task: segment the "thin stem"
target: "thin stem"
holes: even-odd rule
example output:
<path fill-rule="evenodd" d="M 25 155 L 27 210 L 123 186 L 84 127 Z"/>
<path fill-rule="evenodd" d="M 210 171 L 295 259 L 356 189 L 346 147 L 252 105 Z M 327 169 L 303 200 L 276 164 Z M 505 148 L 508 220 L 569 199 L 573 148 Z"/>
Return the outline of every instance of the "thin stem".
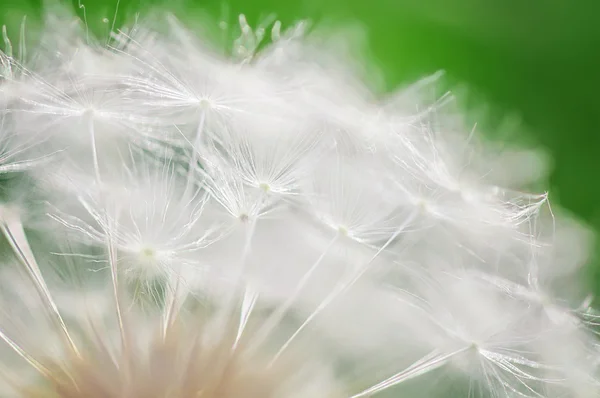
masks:
<path fill-rule="evenodd" d="M 267 319 L 257 333 L 253 340 L 253 348 L 257 348 L 263 343 L 270 333 L 282 319 L 297 299 L 299 295 L 306 285 L 314 273 L 320 266 L 324 259 L 340 237 L 339 232 L 329 243 L 316 261 L 312 265 L 299 281 L 294 290 L 288 297 L 286 301 L 275 310 Z"/>
<path fill-rule="evenodd" d="M 50 317 L 61 331 L 66 342 L 72 351 L 78 356 L 80 355 L 76 346 L 68 331 L 67 327 L 53 299 L 42 275 L 36 260 L 30 247 L 21 222 L 18 216 L 12 212 L 8 213 L 5 208 L 0 208 L 0 228 L 7 239 L 13 251 L 26 270 L 28 275 L 31 279 L 38 294 L 47 307 L 45 307 L 49 312 Z"/>
<path fill-rule="evenodd" d="M 87 115 L 88 128 L 90 136 L 91 142 L 92 156 L 94 171 L 97 183 L 100 184 L 101 180 L 100 176 L 100 172 L 96 140 L 95 134 L 94 119 L 92 114 Z"/>
<path fill-rule="evenodd" d="M 122 309 L 118 271 L 118 260 L 116 248 L 113 241 L 112 234 L 109 230 L 109 228 L 106 228 L 106 242 L 108 250 L 108 258 L 111 275 L 112 286 L 113 290 L 113 298 L 114 300 L 122 347 L 122 355 L 124 360 L 124 376 L 129 377 L 130 364 L 128 360 L 130 358 L 129 347 L 129 341 L 124 317 Z M 107 216 L 107 222 L 110 222 Z M 111 230 L 117 230 L 115 228 Z"/>
<path fill-rule="evenodd" d="M 232 350 L 236 349 L 240 341 L 245 330 L 246 326 L 251 314 L 254 309 L 258 296 L 256 292 L 246 289 L 241 307 L 238 328 L 236 338 L 233 345 Z"/>
<path fill-rule="evenodd" d="M 295 339 L 312 321 L 315 318 L 335 300 L 343 293 L 352 287 L 369 269 L 374 260 L 396 239 L 399 234 L 403 232 L 410 223 L 412 223 L 420 211 L 416 210 L 408 216 L 406 220 L 401 224 L 385 243 L 379 249 L 366 264 L 360 266 L 352 278 L 344 285 L 333 290 L 319 305 L 297 329 L 287 341 L 282 346 L 270 362 L 269 366 L 272 366 Z"/>
<path fill-rule="evenodd" d="M 254 235 L 256 224 L 256 219 L 252 219 L 244 226 L 246 227 L 245 234 L 245 241 L 239 261 L 239 262 L 236 272 L 237 272 L 233 286 L 230 293 L 227 297 L 222 308 L 223 326 L 226 326 L 231 318 L 236 309 L 236 304 L 238 300 L 237 292 L 239 291 L 240 286 L 243 282 L 243 275 L 247 266 L 247 262 L 251 249 L 251 243 Z M 250 311 L 255 307 L 252 304 Z M 249 318 L 250 313 L 246 314 Z M 238 336 L 239 339 L 242 336 Z"/>
<path fill-rule="evenodd" d="M 10 338 L 0 329 L 0 340 L 4 341 L 14 352 L 22 358 L 42 375 L 46 377 L 49 377 L 51 373 L 49 370 L 34 358 L 27 353 L 22 347 L 18 345 L 15 341 Z"/>
<path fill-rule="evenodd" d="M 176 276 L 176 281 L 172 289 L 168 289 L 166 301 L 166 310 L 164 314 L 163 339 L 166 338 L 169 329 L 173 323 L 178 310 L 179 303 L 178 302 L 178 294 L 182 277 L 178 272 Z M 171 281 L 168 285 L 171 286 Z"/>
<path fill-rule="evenodd" d="M 184 198 L 186 198 L 192 188 L 193 184 L 193 177 L 196 166 L 199 159 L 199 148 L 203 136 L 204 126 L 205 128 L 206 113 L 203 108 L 200 113 L 200 119 L 196 131 L 194 139 L 191 157 L 188 165 L 188 169 L 186 185 L 184 193 Z"/>
<path fill-rule="evenodd" d="M 397 373 L 390 377 L 368 388 L 357 394 L 351 396 L 350 398 L 356 398 L 370 396 L 388 389 L 409 380 L 434 370 L 446 364 L 450 359 L 467 351 L 471 350 L 474 346 L 467 346 L 447 354 L 441 355 L 429 355 L 402 371 Z"/>

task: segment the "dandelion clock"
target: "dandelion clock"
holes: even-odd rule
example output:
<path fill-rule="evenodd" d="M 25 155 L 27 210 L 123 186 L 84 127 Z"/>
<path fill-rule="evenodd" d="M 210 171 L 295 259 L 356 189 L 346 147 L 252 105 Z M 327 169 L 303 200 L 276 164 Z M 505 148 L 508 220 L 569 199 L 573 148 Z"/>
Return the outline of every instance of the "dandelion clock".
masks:
<path fill-rule="evenodd" d="M 354 61 L 303 22 L 287 28 L 273 19 L 253 27 L 242 14 L 227 53 L 171 15 L 137 19 L 101 40 L 93 38 L 84 23 L 63 13 L 48 12 L 39 46 L 25 48 L 26 26 L 20 40 L 4 35 L 5 50 L 0 53 L 0 229 L 2 233 L 0 272 L 0 396 L 20 398 L 347 398 L 369 397 L 444 398 L 595 398 L 600 396 L 600 317 L 579 277 L 593 238 L 588 230 L 550 205 L 551 195 L 528 190 L 536 153 L 498 150 L 463 123 L 450 94 L 432 97 L 439 74 L 382 97 L 362 82 Z"/>

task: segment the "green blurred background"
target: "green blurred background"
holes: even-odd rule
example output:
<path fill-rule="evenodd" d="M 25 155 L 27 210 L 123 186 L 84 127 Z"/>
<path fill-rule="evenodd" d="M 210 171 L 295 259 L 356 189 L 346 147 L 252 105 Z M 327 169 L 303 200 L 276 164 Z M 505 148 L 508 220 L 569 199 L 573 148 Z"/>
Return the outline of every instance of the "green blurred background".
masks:
<path fill-rule="evenodd" d="M 309 18 L 317 22 L 339 25 L 350 23 L 364 27 L 364 44 L 368 55 L 380 68 L 383 85 L 388 90 L 443 68 L 449 84 L 461 84 L 468 88 L 470 104 L 476 109 L 481 102 L 490 106 L 483 122 L 492 127 L 506 116 L 517 116 L 521 123 L 519 133 L 512 133 L 508 139 L 546 149 L 554 161 L 549 183 L 552 202 L 562 205 L 600 231 L 600 99 L 600 2 L 593 0 L 566 1 L 562 0 L 233 0 L 195 0 L 181 1 L 120 0 L 116 25 L 129 18 L 136 12 L 150 9 L 154 5 L 164 5 L 189 22 L 203 11 L 219 19 L 227 9 L 230 22 L 234 22 L 236 14 L 245 13 L 251 25 L 268 13 L 274 13 L 286 25 L 298 19 Z M 40 17 L 41 0 L 0 0 L 0 22 L 7 24 L 10 32 L 16 32 L 22 16 L 27 13 L 29 21 Z M 90 27 L 100 32 L 109 28 L 102 18 L 113 19 L 117 0 L 82 0 Z M 590 282 L 600 295 L 600 267 L 597 256 L 590 263 Z M 81 17 L 84 11 L 75 0 L 73 4 Z"/>

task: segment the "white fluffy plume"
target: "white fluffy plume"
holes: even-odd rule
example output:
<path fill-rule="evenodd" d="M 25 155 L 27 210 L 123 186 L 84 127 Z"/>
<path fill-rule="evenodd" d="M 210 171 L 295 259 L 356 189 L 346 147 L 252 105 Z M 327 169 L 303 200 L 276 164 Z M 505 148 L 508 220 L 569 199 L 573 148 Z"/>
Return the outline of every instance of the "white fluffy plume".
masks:
<path fill-rule="evenodd" d="M 383 97 L 374 93 L 354 75 L 353 61 L 300 23 L 286 30 L 278 21 L 252 28 L 242 15 L 231 54 L 226 54 L 170 16 L 139 21 L 110 35 L 108 42 L 94 41 L 83 26 L 61 14 L 48 15 L 41 46 L 21 52 L 5 35 L 6 50 L 0 54 L 0 229 L 4 235 L 0 273 L 0 396 L 31 398 L 324 398 L 339 397 L 592 398 L 600 396 L 600 319 L 579 279 L 592 240 L 586 228 L 552 210 L 546 193 L 529 193 L 523 184 L 535 171 L 522 169 L 538 164 L 536 154 L 523 151 L 495 151 L 461 123 L 449 94 L 431 98 L 437 75 Z"/>

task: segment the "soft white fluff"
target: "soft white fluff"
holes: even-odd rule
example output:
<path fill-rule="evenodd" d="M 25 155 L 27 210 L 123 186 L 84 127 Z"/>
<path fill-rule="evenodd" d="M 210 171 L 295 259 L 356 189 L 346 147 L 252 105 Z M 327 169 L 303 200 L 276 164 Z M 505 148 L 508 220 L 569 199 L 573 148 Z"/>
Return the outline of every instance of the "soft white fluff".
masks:
<path fill-rule="evenodd" d="M 352 59 L 337 59 L 332 49 L 303 23 L 286 30 L 274 21 L 270 41 L 263 25 L 253 30 L 242 15 L 232 54 L 222 54 L 171 16 L 137 23 L 112 34 L 107 45 L 92 40 L 72 21 L 54 13 L 47 18 L 45 40 L 22 60 L 9 48 L 0 55 L 0 171 L 2 195 L 0 226 L 7 243 L 0 274 L 0 379 L 3 396 L 36 397 L 30 389 L 65 387 L 55 368 L 71 376 L 78 388 L 87 387 L 72 358 L 111 364 L 95 383 L 114 397 L 145 390 L 118 377 L 125 356 L 134 370 L 144 369 L 159 391 L 183 391 L 186 355 L 181 354 L 171 379 L 151 372 L 161 364 L 151 349 L 157 334 L 167 341 L 174 332 L 193 339 L 176 343 L 220 354 L 198 365 L 216 397 L 254 396 L 266 385 L 273 397 L 355 397 L 592 398 L 600 395 L 599 317 L 590 307 L 590 299 L 577 279 L 589 247 L 590 233 L 550 208 L 547 193 L 534 194 L 521 191 L 534 171 L 515 169 L 514 164 L 538 165 L 537 154 L 517 151 L 496 152 L 457 122 L 449 94 L 433 99 L 423 94 L 437 83 L 437 75 L 379 99 L 353 75 Z M 263 384 L 249 384 L 241 396 L 237 376 L 257 372 Z M 212 385 L 225 376 L 228 394 Z"/>

